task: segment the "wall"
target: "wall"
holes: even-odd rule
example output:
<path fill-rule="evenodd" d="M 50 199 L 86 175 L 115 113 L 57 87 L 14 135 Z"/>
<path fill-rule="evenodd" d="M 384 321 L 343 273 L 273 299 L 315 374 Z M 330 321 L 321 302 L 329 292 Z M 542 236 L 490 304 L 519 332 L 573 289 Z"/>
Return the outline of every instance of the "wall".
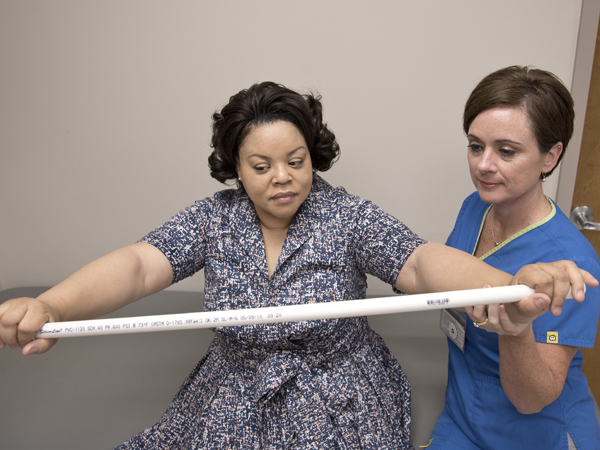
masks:
<path fill-rule="evenodd" d="M 210 115 L 225 103 L 229 96 L 257 81 L 273 80 L 298 90 L 318 90 L 323 96 L 326 119 L 339 138 L 343 157 L 324 178 L 380 205 L 427 239 L 444 242 L 464 197 L 473 190 L 466 166 L 466 141 L 461 130 L 461 108 L 474 85 L 487 73 L 510 64 L 533 65 L 553 71 L 570 86 L 577 42 L 581 1 L 543 0 L 490 2 L 475 0 L 408 2 L 384 1 L 222 1 L 218 2 L 115 0 L 91 2 L 49 0 L 45 1 L 0 2 L 0 283 L 4 289 L 21 286 L 53 285 L 89 261 L 119 247 L 131 243 L 193 201 L 223 187 L 208 176 Z M 198 276 L 180 284 L 177 289 L 202 290 L 202 277 Z M 371 293 L 390 293 L 389 289 L 373 281 Z M 556 192 L 556 180 L 547 185 L 551 195 Z"/>

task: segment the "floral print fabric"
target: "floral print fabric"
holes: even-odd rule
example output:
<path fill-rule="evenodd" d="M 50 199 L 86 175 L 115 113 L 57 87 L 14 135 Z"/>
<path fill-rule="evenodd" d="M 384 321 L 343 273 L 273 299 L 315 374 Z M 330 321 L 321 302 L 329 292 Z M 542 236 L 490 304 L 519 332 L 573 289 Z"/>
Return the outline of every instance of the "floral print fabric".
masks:
<path fill-rule="evenodd" d="M 366 317 L 214 328 L 216 336 L 207 354 L 192 372 L 160 421 L 122 445 L 120 449 L 410 449 L 410 389 L 404 373 L 379 336 L 369 328 Z M 424 242 L 400 222 L 370 202 L 348 194 L 341 188 L 333 188 L 315 174 L 311 192 L 290 226 L 275 272 L 269 277 L 260 225 L 252 203 L 245 193 L 237 190 L 226 190 L 192 205 L 142 239 L 160 249 L 171 262 L 175 283 L 205 268 L 204 307 L 211 311 L 346 300 L 366 297 L 366 272 L 392 285 L 410 254 Z"/>

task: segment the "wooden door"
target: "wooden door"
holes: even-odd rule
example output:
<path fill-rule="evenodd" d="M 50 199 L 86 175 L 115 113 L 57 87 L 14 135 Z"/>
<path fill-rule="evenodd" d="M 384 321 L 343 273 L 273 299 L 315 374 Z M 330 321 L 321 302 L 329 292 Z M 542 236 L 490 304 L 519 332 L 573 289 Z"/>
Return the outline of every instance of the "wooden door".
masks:
<path fill-rule="evenodd" d="M 593 66 L 582 141 L 571 210 L 577 206 L 589 206 L 595 214 L 595 222 L 600 222 L 600 27 L 599 25 L 595 49 Z M 589 385 L 596 400 L 600 405 L 600 328 L 593 349 L 582 349 L 584 359 L 583 370 L 589 381 Z M 582 230 L 582 232 L 600 255 L 600 231 Z"/>

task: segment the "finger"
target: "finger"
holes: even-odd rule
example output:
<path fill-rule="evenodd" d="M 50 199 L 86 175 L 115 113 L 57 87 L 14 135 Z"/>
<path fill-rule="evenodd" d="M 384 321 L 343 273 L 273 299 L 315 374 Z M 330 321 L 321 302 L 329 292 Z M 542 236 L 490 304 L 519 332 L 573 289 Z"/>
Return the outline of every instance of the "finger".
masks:
<path fill-rule="evenodd" d="M 573 299 L 579 302 L 583 301 L 585 297 L 585 286 L 586 274 L 592 278 L 591 282 L 596 279 L 588 273 L 578 268 L 574 262 L 570 261 L 561 261 L 556 263 L 558 264 L 566 274 Z"/>
<path fill-rule="evenodd" d="M 497 304 L 491 304 L 493 305 L 489 305 L 487 312 L 489 323 L 492 329 L 502 328 L 501 327 L 500 320 L 498 311 L 499 305 Z"/>
<path fill-rule="evenodd" d="M 34 299 L 22 298 L 9 301 L 7 306 L 3 308 L 4 312 L 0 317 L 0 340 L 11 348 L 15 349 L 26 345 L 33 340 L 36 332 L 41 328 L 43 324 L 51 320 L 51 318 L 44 304 Z"/>
<path fill-rule="evenodd" d="M 580 270 L 584 278 L 584 281 L 587 286 L 592 287 L 597 287 L 600 283 L 593 275 L 585 270 L 581 269 Z"/>
<path fill-rule="evenodd" d="M 48 313 L 42 306 L 44 305 L 37 302 L 32 302 L 27 309 L 27 313 L 21 318 L 17 328 L 17 340 L 20 347 L 23 347 L 34 340 L 36 333 L 41 329 L 43 325 L 52 320 Z"/>
<path fill-rule="evenodd" d="M 551 300 L 551 310 L 554 315 L 560 315 L 566 297 L 570 287 L 571 276 L 575 280 L 582 282 L 581 273 L 575 274 L 572 269 L 577 266 L 570 261 L 560 261 L 553 263 L 539 263 L 532 265 L 524 266 L 517 274 L 514 278 L 519 284 L 526 284 L 535 289 L 536 293 L 547 295 Z M 566 271 L 570 271 L 571 275 Z"/>
<path fill-rule="evenodd" d="M 0 305 L 0 317 L 10 308 L 11 302 L 9 301 L 7 301 L 1 304 Z"/>
<path fill-rule="evenodd" d="M 509 317 L 504 304 L 500 304 L 498 311 L 500 322 L 504 324 L 508 324 L 510 321 L 510 317 Z"/>
<path fill-rule="evenodd" d="M 550 309 L 553 315 L 557 316 L 561 314 L 564 303 L 571 287 L 570 279 L 566 271 L 553 265 L 542 265 L 543 270 L 547 271 L 553 277 L 553 282 L 550 290 L 547 291 L 547 295 L 551 298 Z"/>
<path fill-rule="evenodd" d="M 564 261 L 558 265 L 549 264 L 543 265 L 543 269 L 548 271 L 552 275 L 554 280 L 553 287 L 553 291 L 551 296 L 552 300 L 550 307 L 551 313 L 556 316 L 561 314 L 564 303 L 573 284 L 573 292 L 578 292 L 583 289 L 583 278 L 580 271 L 575 264 L 569 261 Z"/>
<path fill-rule="evenodd" d="M 4 312 L 0 317 L 0 340 L 4 345 L 8 345 L 10 348 L 14 349 L 19 347 L 17 336 L 17 327 L 26 311 L 26 307 L 19 303 L 9 301 L 2 305 L 5 307 L 3 308 Z"/>
<path fill-rule="evenodd" d="M 585 299 L 585 286 L 597 287 L 599 283 L 597 279 L 592 275 L 588 272 L 582 269 L 577 268 L 573 268 L 571 271 L 570 268 L 567 272 L 571 279 L 571 287 L 572 297 L 578 302 L 583 302 Z M 582 282 L 580 285 L 578 282 L 579 276 L 581 277 Z"/>
<path fill-rule="evenodd" d="M 472 306 L 467 306 L 469 307 L 465 307 L 464 310 L 472 321 L 476 321 L 474 314 L 474 307 Z"/>
<path fill-rule="evenodd" d="M 509 283 L 510 285 L 519 284 L 524 284 L 536 290 L 536 292 L 544 293 L 551 298 L 552 296 L 553 277 L 547 271 L 543 270 L 539 264 L 531 264 L 522 267 Z"/>
<path fill-rule="evenodd" d="M 33 341 L 35 337 L 35 335 L 50 318 L 46 316 L 38 316 L 26 315 L 19 324 L 17 328 L 17 340 L 20 347 L 23 347 Z"/>
<path fill-rule="evenodd" d="M 512 322 L 508 313 L 505 305 L 501 304 L 498 308 L 497 315 L 498 313 L 498 319 L 500 324 L 500 328 L 504 331 L 510 332 L 516 329 L 517 325 L 513 322 Z"/>
<path fill-rule="evenodd" d="M 511 322 L 521 324 L 530 322 L 544 313 L 549 309 L 552 300 L 545 294 L 536 293 L 516 303 L 512 303 L 505 305 L 505 309 L 508 314 Z"/>
<path fill-rule="evenodd" d="M 480 323 L 486 321 L 488 317 L 487 310 L 487 306 L 485 305 L 478 305 L 473 307 L 473 320 Z"/>
<path fill-rule="evenodd" d="M 46 352 L 55 345 L 58 339 L 36 339 L 23 346 L 22 353 L 25 356 L 35 354 L 41 354 Z"/>
<path fill-rule="evenodd" d="M 526 316 L 537 317 L 542 314 L 549 310 L 552 302 L 551 298 L 544 294 L 536 293 L 528 297 L 527 297 L 519 302 L 519 306 L 523 315 Z"/>
<path fill-rule="evenodd" d="M 0 349 L 4 349 L 7 344 L 5 340 L 5 333 L 4 326 L 3 324 L 5 319 L 4 317 L 4 313 L 6 309 L 5 305 L 7 304 L 5 303 L 1 305 L 0 306 Z"/>

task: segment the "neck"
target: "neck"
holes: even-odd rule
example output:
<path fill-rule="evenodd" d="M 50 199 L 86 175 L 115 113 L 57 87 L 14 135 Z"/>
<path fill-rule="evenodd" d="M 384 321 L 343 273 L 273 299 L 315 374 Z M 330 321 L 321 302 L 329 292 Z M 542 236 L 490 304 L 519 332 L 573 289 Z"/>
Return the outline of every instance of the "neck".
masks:
<path fill-rule="evenodd" d="M 540 191 L 539 195 L 525 199 L 519 202 L 514 202 L 509 205 L 500 203 L 492 205 L 493 214 L 492 223 L 493 229 L 497 242 L 506 239 L 513 234 L 541 220 L 549 214 L 552 208 L 544 194 Z"/>
<path fill-rule="evenodd" d="M 258 219 L 262 230 L 267 230 L 273 232 L 287 232 L 287 231 L 293 220 L 293 218 L 289 219 L 280 219 L 276 217 L 261 217 L 259 214 Z"/>

